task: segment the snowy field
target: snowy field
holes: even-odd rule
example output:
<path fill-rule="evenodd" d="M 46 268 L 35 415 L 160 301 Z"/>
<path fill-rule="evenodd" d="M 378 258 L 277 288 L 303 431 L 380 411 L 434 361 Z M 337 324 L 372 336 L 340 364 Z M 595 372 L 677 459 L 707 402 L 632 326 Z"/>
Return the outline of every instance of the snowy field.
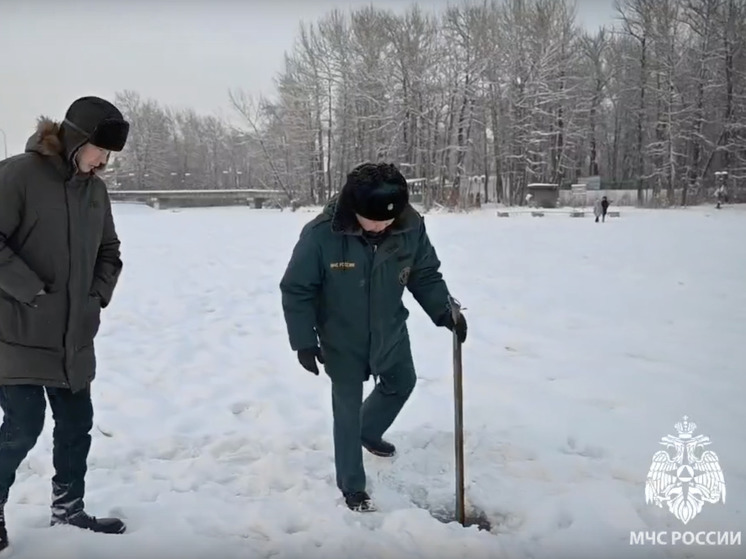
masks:
<path fill-rule="evenodd" d="M 746 212 L 740 208 L 636 211 L 621 207 L 622 216 L 600 224 L 564 216 L 496 218 L 494 210 L 468 215 L 433 215 L 426 220 L 452 291 L 465 307 L 471 329 L 464 350 L 467 501 L 492 519 L 493 533 L 440 522 L 428 513 L 454 507 L 451 335 L 434 327 L 409 295 L 410 327 L 419 380 L 409 403 L 387 435 L 401 452 L 394 460 L 365 455 L 370 490 L 381 511 L 364 515 L 346 510 L 334 483 L 329 379 L 304 372 L 288 346 L 277 285 L 302 224 L 314 214 L 230 208 L 159 211 L 142 206 L 116 205 L 115 212 L 126 267 L 112 305 L 105 312 L 98 342 L 99 375 L 94 384 L 95 425 L 88 480 L 87 509 L 94 515 L 121 514 L 130 529 L 122 536 L 98 535 L 69 528 L 49 528 L 52 428 L 51 413 L 39 443 L 20 468 L 7 510 L 13 559 L 183 558 L 369 558 L 378 557 L 554 559 L 688 557 L 744 557 L 744 546 L 630 545 L 630 531 L 738 531 L 746 527 L 746 413 L 743 406 L 746 383 Z M 686 527 L 668 511 L 645 503 L 645 479 L 660 439 L 688 414 L 719 457 L 727 488 L 725 504 L 708 504 Z"/>

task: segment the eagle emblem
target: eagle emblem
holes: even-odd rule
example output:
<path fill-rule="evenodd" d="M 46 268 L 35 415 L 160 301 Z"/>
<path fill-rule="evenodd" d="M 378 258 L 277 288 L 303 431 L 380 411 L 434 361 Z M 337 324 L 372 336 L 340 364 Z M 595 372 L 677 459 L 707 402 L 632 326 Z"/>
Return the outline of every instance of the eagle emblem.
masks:
<path fill-rule="evenodd" d="M 705 503 L 724 503 L 726 494 L 724 478 L 717 455 L 712 450 L 704 450 L 704 446 L 711 444 L 709 437 L 702 435 L 692 436 L 697 426 L 685 415 L 681 422 L 674 424 L 678 435 L 665 435 L 659 443 L 667 449 L 656 452 L 653 456 L 645 486 L 645 495 L 646 503 L 653 503 L 662 509 L 665 505 L 672 514 L 685 525 L 700 513 Z"/>

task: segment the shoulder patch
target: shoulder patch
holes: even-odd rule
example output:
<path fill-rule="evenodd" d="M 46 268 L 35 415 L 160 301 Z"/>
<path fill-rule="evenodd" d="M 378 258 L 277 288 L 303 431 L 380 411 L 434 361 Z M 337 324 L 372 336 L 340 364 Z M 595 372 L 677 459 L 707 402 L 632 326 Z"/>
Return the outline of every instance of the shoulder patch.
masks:
<path fill-rule="evenodd" d="M 406 266 L 400 271 L 399 276 L 399 283 L 404 286 L 408 283 L 408 280 L 411 272 L 411 268 L 410 266 Z"/>

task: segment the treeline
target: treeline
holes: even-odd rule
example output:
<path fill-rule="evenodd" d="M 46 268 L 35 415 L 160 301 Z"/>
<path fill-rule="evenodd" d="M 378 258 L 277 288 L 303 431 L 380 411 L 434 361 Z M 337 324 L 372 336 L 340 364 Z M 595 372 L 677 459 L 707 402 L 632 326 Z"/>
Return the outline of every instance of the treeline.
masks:
<path fill-rule="evenodd" d="M 569 0 L 508 0 L 464 3 L 432 16 L 416 6 L 401 15 L 368 6 L 351 12 L 333 11 L 317 22 L 300 26 L 296 43 L 276 78 L 277 94 L 271 99 L 253 97 L 241 91 L 229 93 L 230 103 L 244 121 L 240 131 L 214 118 L 174 112 L 127 91 L 117 98 L 133 123 L 132 141 L 120 161 L 118 173 L 142 187 L 218 188 L 244 186 L 284 189 L 290 198 L 319 202 L 337 190 L 350 168 L 362 160 L 388 160 L 399 164 L 409 178 L 425 178 L 440 188 L 464 185 L 472 175 L 483 175 L 497 185 L 497 198 L 509 193 L 513 201 L 523 199 L 525 184 L 535 182 L 571 185 L 583 176 L 601 176 L 603 186 L 637 189 L 639 201 L 648 188 L 656 199 L 680 204 L 699 200 L 715 183 L 715 172 L 727 170 L 731 187 L 746 188 L 746 0 L 620 0 L 616 6 L 618 23 L 592 32 L 579 28 Z"/>
<path fill-rule="evenodd" d="M 114 182 L 119 188 L 134 189 L 157 189 L 246 188 L 262 176 L 256 177 L 253 171 L 259 160 L 251 158 L 255 148 L 251 136 L 230 126 L 224 121 L 215 117 L 198 115 L 192 110 L 180 111 L 165 107 L 153 100 L 145 100 L 135 91 L 124 91 L 116 95 L 115 103 L 131 123 L 130 135 L 125 150 L 112 161 L 109 171 Z"/>

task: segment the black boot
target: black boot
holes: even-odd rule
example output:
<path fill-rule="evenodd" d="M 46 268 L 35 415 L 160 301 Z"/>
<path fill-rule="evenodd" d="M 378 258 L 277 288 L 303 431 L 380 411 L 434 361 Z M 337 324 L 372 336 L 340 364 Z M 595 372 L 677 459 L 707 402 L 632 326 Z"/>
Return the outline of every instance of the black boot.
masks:
<path fill-rule="evenodd" d="M 358 491 L 360 492 L 345 493 L 344 496 L 346 504 L 350 510 L 357 512 L 371 512 L 376 510 L 367 492 L 363 491 Z"/>
<path fill-rule="evenodd" d="M 9 545 L 4 512 L 4 505 L 0 505 L 0 552 L 8 547 Z"/>
<path fill-rule="evenodd" d="M 394 445 L 382 439 L 376 441 L 372 441 L 363 439 L 362 442 L 363 447 L 371 453 L 377 456 L 384 457 L 391 457 L 395 455 L 396 449 Z"/>
<path fill-rule="evenodd" d="M 62 525 L 68 525 L 84 529 L 90 530 L 97 533 L 112 534 L 121 534 L 125 532 L 126 528 L 125 524 L 118 518 L 97 518 L 89 515 L 82 510 L 69 516 L 64 516 L 53 514 L 51 522 L 51 526 Z"/>

